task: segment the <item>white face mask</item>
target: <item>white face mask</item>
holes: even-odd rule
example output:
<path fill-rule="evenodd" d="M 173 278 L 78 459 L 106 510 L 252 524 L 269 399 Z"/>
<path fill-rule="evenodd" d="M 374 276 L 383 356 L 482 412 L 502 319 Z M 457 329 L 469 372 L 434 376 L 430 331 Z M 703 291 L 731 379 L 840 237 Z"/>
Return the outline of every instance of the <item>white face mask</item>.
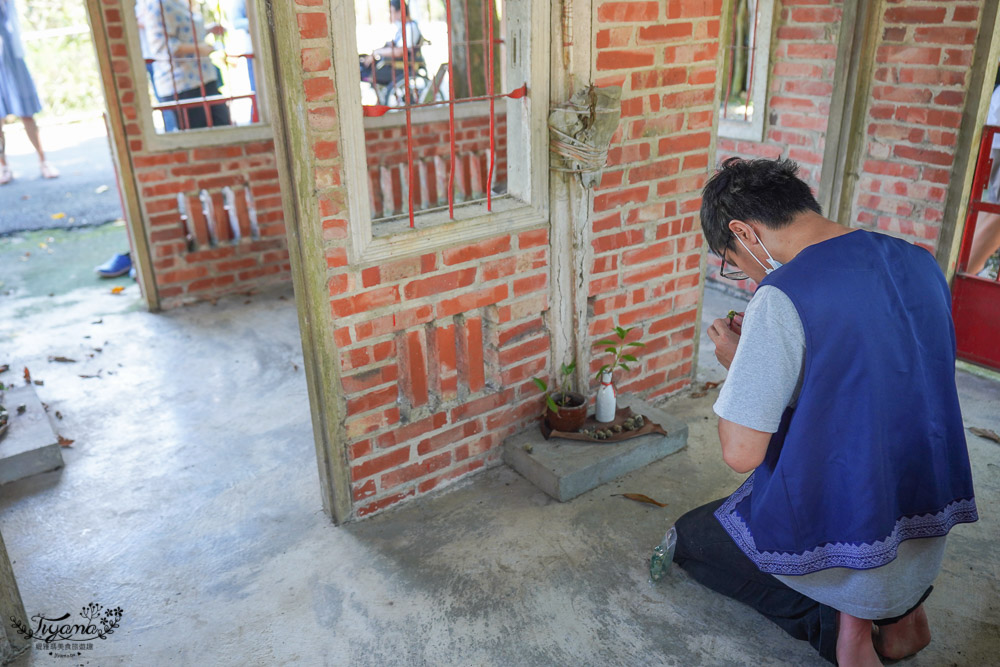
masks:
<path fill-rule="evenodd" d="M 767 255 L 769 264 L 772 266 L 769 268 L 762 263 L 749 249 L 743 242 L 739 235 L 734 234 L 737 240 L 744 248 L 761 266 L 765 270 L 765 274 L 769 274 L 774 270 L 782 266 L 782 263 L 774 259 L 760 240 L 758 235 L 754 232 L 755 237 Z"/>

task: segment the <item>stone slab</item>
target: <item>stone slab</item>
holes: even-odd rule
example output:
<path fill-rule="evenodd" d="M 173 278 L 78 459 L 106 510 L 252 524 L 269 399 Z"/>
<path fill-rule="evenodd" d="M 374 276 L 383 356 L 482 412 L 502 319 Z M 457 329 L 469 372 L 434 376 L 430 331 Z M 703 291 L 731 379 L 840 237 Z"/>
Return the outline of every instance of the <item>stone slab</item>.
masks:
<path fill-rule="evenodd" d="M 62 468 L 63 461 L 58 438 L 47 415 L 31 384 L 11 387 L 1 392 L 2 402 L 9 414 L 9 425 L 6 433 L 0 440 L 0 485 L 36 474 Z M 23 404 L 25 408 L 24 414 L 18 414 L 18 406 Z"/>
<path fill-rule="evenodd" d="M 506 463 L 550 496 L 562 502 L 566 501 L 675 452 L 687 445 L 688 425 L 663 410 L 652 406 L 633 396 L 620 396 L 618 405 L 626 405 L 663 427 L 667 432 L 666 436 L 655 433 L 615 443 L 591 443 L 559 438 L 545 440 L 536 424 L 504 441 L 503 458 Z"/>

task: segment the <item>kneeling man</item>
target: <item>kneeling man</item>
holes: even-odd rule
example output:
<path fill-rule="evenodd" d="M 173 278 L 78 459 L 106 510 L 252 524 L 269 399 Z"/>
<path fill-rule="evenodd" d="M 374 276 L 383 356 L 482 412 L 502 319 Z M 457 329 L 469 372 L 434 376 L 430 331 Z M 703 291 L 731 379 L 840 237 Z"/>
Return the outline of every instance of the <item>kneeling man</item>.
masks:
<path fill-rule="evenodd" d="M 948 284 L 928 251 L 888 235 L 846 228 L 826 218 L 792 161 L 727 159 L 704 187 L 701 220 L 707 243 L 723 260 L 722 275 L 735 279 L 751 278 L 759 284 L 742 321 L 716 320 L 709 329 L 719 360 L 730 370 L 715 407 L 724 461 L 736 471 L 754 473 L 730 496 L 696 509 L 679 518 L 675 561 L 704 585 L 752 606 L 795 637 L 809 641 L 826 660 L 844 665 L 880 665 L 879 656 L 896 660 L 921 650 L 931 639 L 923 604 L 941 565 L 947 534 L 954 525 L 978 520 L 955 378 L 955 341 Z"/>

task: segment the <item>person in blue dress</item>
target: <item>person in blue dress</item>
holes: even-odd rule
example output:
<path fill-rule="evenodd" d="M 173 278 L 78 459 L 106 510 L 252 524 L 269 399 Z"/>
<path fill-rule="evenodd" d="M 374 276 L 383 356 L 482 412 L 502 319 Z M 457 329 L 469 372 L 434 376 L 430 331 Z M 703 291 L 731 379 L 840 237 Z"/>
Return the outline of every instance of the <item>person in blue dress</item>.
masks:
<path fill-rule="evenodd" d="M 55 167 L 47 163 L 40 139 L 38 127 L 33 116 L 41 111 L 41 105 L 34 82 L 24 60 L 24 51 L 20 36 L 18 16 L 14 0 L 0 0 L 0 186 L 9 183 L 13 178 L 13 173 L 6 161 L 3 123 L 7 116 L 16 116 L 21 118 L 27 137 L 35 149 L 39 159 L 41 177 L 49 179 L 59 177 L 59 172 Z"/>

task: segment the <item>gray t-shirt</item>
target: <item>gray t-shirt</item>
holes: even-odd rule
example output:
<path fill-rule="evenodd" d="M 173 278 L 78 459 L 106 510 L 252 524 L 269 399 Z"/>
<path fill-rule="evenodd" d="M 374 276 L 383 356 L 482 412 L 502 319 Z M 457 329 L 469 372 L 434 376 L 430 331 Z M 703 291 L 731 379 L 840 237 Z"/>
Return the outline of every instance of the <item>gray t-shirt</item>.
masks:
<path fill-rule="evenodd" d="M 761 286 L 747 305 L 737 351 L 713 409 L 720 418 L 760 431 L 775 433 L 786 408 L 795 405 L 801 388 L 806 347 L 804 330 L 796 308 L 784 292 L 773 286 Z M 836 567 L 801 576 L 774 575 L 783 583 L 812 599 L 855 617 L 867 619 L 889 618 L 903 614 L 915 604 L 937 575 L 944 553 L 946 537 L 907 540 L 900 544 L 897 558 L 885 566 L 867 570 Z"/>

